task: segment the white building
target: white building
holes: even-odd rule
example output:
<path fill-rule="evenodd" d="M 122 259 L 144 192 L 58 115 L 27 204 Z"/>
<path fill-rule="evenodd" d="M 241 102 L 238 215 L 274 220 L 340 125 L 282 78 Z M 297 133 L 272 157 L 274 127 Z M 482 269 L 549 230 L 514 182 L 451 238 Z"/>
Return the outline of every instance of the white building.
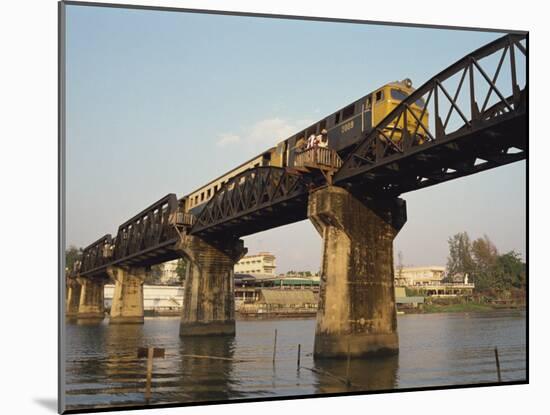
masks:
<path fill-rule="evenodd" d="M 274 255 L 268 252 L 261 252 L 255 255 L 248 255 L 242 258 L 234 267 L 234 273 L 247 274 L 258 276 L 276 276 L 275 271 L 276 267 L 275 260 L 276 259 Z"/>
<path fill-rule="evenodd" d="M 158 268 L 160 272 L 160 284 L 171 284 L 179 282 L 178 276 L 176 272 L 178 261 L 178 259 L 159 264 Z"/>
<path fill-rule="evenodd" d="M 144 305 L 144 310 L 161 313 L 179 313 L 183 305 L 184 291 L 184 286 L 167 286 L 143 285 Z M 106 284 L 104 287 L 104 303 L 107 308 L 111 308 L 115 286 L 112 284 Z"/>
<path fill-rule="evenodd" d="M 394 274 L 396 285 L 401 286 L 416 286 L 440 284 L 442 279 L 444 278 L 446 269 L 442 266 L 424 266 L 422 267 L 403 267 L 402 269 L 396 268 Z"/>

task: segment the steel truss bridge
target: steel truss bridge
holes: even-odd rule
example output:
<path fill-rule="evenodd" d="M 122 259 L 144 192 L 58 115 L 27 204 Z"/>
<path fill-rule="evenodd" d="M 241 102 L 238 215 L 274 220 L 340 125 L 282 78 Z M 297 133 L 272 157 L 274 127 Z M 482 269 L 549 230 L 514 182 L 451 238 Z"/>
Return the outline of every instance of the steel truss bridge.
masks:
<path fill-rule="evenodd" d="M 404 193 L 472 174 L 527 158 L 527 105 L 528 99 L 527 72 L 527 35 L 511 34 L 494 41 L 469 54 L 433 77 L 404 100 L 373 129 L 366 133 L 349 154 L 333 179 L 333 184 L 344 187 L 355 193 L 376 198 L 392 198 Z M 239 237 L 306 219 L 308 194 L 314 184 L 308 175 L 276 167 L 259 167 L 244 172 L 233 178 L 216 192 L 193 223 L 185 232 L 212 240 L 230 235 Z M 175 194 L 169 194 L 119 226 L 116 236 L 106 235 L 84 249 L 79 275 L 90 277 L 103 277 L 108 266 L 149 266 L 180 257 L 174 249 L 180 238 L 178 224 L 182 224 L 183 208 Z M 424 109 L 420 116 L 410 107 L 414 102 L 422 102 Z M 429 111 L 429 124 L 423 124 L 425 111 Z M 414 133 L 399 126 L 415 125 Z M 417 140 L 418 133 L 423 133 L 427 139 Z M 400 140 L 391 139 L 400 133 Z"/>

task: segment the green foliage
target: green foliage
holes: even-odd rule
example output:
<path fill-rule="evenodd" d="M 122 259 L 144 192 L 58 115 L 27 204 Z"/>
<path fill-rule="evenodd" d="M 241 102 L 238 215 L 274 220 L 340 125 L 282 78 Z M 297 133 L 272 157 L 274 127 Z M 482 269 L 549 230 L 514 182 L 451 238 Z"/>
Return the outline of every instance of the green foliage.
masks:
<path fill-rule="evenodd" d="M 405 287 L 405 292 L 407 297 L 423 296 L 426 294 L 420 290 L 408 287 Z"/>
<path fill-rule="evenodd" d="M 476 239 L 472 244 L 472 251 L 474 260 L 473 279 L 478 289 L 482 290 L 497 287 L 497 282 L 496 278 L 497 274 L 497 263 L 499 256 L 497 249 L 487 235 L 483 235 L 485 237 Z"/>
<path fill-rule="evenodd" d="M 426 313 L 456 312 L 475 312 L 492 310 L 494 308 L 489 305 L 478 303 L 459 303 L 455 304 L 423 304 L 423 311 Z"/>
<path fill-rule="evenodd" d="M 144 284 L 151 285 L 156 285 L 160 284 L 162 275 L 161 265 L 155 265 L 151 267 L 150 272 L 147 272 L 144 280 Z"/>
<path fill-rule="evenodd" d="M 65 251 L 66 268 L 70 271 L 72 271 L 75 263 L 76 261 L 81 260 L 82 252 L 82 248 L 77 248 L 76 246 L 72 245 Z"/>
<path fill-rule="evenodd" d="M 497 260 L 496 267 L 497 282 L 505 289 L 509 289 L 511 287 L 523 289 L 526 284 L 526 265 L 522 262 L 519 254 L 513 250 L 503 255 L 500 255 Z"/>
<path fill-rule="evenodd" d="M 449 254 L 447 267 L 449 280 L 458 273 L 467 274 L 470 280 L 475 283 L 476 291 L 481 291 L 491 293 L 491 297 L 507 295 L 511 289 L 524 289 L 526 284 L 526 265 L 522 262 L 519 254 L 513 251 L 501 255 L 487 235 L 470 242 L 468 234 L 464 232 L 455 235 L 449 239 Z"/>
<path fill-rule="evenodd" d="M 442 278 L 441 282 L 444 283 L 451 283 L 453 282 L 453 278 L 450 273 L 447 273 L 444 278 Z"/>
<path fill-rule="evenodd" d="M 474 268 L 474 262 L 472 258 L 470 239 L 466 231 L 455 235 L 448 239 L 449 247 L 449 254 L 447 264 L 447 271 L 449 275 L 464 274 L 471 274 Z"/>
<path fill-rule="evenodd" d="M 182 285 L 185 280 L 186 273 L 187 269 L 187 261 L 181 258 L 178 261 L 176 269 L 176 273 L 179 281 Z"/>

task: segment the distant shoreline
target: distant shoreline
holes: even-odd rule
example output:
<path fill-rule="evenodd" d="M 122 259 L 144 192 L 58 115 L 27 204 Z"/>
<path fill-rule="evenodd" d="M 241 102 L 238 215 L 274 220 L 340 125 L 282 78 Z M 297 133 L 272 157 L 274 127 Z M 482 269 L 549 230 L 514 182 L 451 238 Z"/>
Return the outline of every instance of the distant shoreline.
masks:
<path fill-rule="evenodd" d="M 454 313 L 477 312 L 506 311 L 524 311 L 526 308 L 525 304 L 506 305 L 479 303 L 465 303 L 463 304 L 425 304 L 421 307 L 404 309 L 397 309 L 398 315 L 419 314 Z M 234 320 L 245 321 L 299 319 L 316 319 L 316 313 L 251 313 L 241 314 L 236 311 Z M 181 311 L 177 312 L 163 313 L 146 313 L 144 317 L 180 317 Z"/>
<path fill-rule="evenodd" d="M 422 314 L 445 313 L 477 312 L 484 312 L 504 310 L 525 310 L 526 308 L 525 304 L 510 304 L 504 305 L 480 303 L 465 303 L 463 304 L 424 304 L 422 308 L 399 310 L 404 312 L 404 314 Z"/>

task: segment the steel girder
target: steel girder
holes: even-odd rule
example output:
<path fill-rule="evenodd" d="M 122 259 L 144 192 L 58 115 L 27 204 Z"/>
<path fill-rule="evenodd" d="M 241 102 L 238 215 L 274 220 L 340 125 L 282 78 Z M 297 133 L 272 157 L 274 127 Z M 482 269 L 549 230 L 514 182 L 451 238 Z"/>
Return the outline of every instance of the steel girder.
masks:
<path fill-rule="evenodd" d="M 362 188 L 372 194 L 384 194 L 392 196 L 526 158 L 527 152 L 527 84 L 520 85 L 517 61 L 519 55 L 526 59 L 526 35 L 513 34 L 502 37 L 469 54 L 432 78 L 405 99 L 357 144 L 334 177 L 334 184 Z M 420 114 L 411 107 L 422 99 L 424 107 Z M 429 108 L 430 125 L 424 121 L 424 115 Z M 490 65 L 492 76 L 487 75 L 487 61 Z M 402 127 L 403 125 L 414 125 L 414 130 Z M 453 115 L 456 122 L 450 123 Z"/>

